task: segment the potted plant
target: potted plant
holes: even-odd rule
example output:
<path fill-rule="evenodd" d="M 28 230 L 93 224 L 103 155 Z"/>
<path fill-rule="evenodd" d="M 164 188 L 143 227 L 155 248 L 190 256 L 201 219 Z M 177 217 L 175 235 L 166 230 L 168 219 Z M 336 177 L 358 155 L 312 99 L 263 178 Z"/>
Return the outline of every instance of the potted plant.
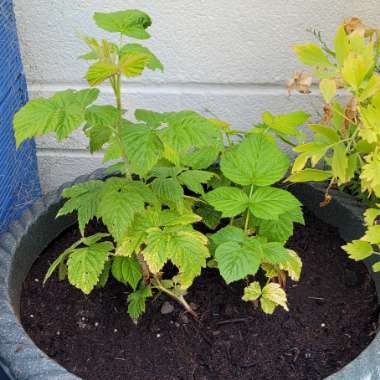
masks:
<path fill-rule="evenodd" d="M 212 288 L 219 288 L 223 315 L 227 314 L 225 297 L 228 293 L 239 301 L 232 315 L 244 310 L 248 317 L 219 320 L 217 326 L 251 321 L 252 312 L 265 325 L 278 307 L 289 310 L 286 290 L 295 286 L 301 275 L 302 263 L 298 253 L 285 244 L 293 233 L 295 223 L 304 224 L 300 200 L 282 186 L 275 185 L 285 177 L 291 161 L 277 146 L 273 133 L 285 139 L 303 125 L 310 115 L 301 111 L 279 116 L 264 113 L 262 124 L 245 133 L 237 131 L 223 121 L 207 118 L 193 111 L 167 112 L 162 113 L 139 109 L 134 112 L 135 121 L 128 119 L 121 97 L 122 79 L 141 75 L 145 69 L 163 70 L 162 64 L 149 49 L 139 44 L 125 41 L 126 37 L 143 40 L 149 38 L 150 17 L 139 9 L 108 13 L 95 13 L 94 18 L 100 29 L 120 35 L 120 43 L 86 37 L 90 51 L 81 57 L 91 62 L 85 77 L 91 88 L 78 91 L 70 90 L 59 92 L 47 99 L 33 99 L 15 115 L 14 124 L 17 145 L 30 138 L 55 131 L 58 141 L 67 138 L 74 129 L 82 127 L 89 140 L 90 152 L 104 150 L 104 162 L 113 161 L 108 169 L 64 186 L 63 190 L 36 205 L 2 240 L 4 263 L 2 276 L 1 297 L 5 318 L 0 320 L 1 356 L 15 378 L 76 378 L 38 350 L 22 330 L 16 317 L 22 284 L 33 262 L 52 241 L 77 220 L 78 225 L 50 264 L 43 281 L 47 288 L 50 283 L 66 280 L 86 295 L 78 295 L 81 304 L 110 286 L 121 286 L 125 308 L 129 316 L 123 314 L 123 324 L 131 331 L 151 339 L 151 331 L 144 336 L 144 311 L 161 317 L 172 312 L 175 307 L 169 300 L 175 300 L 185 312 L 175 311 L 183 324 L 194 326 L 196 335 L 212 347 L 203 309 L 190 298 L 193 282 L 201 283 L 204 272 L 209 278 L 205 284 L 208 304 Z M 109 81 L 115 96 L 115 105 L 94 105 L 99 93 L 95 86 Z M 97 332 L 99 321 L 90 325 L 87 311 L 81 309 L 80 330 Z M 200 376 L 212 376 L 212 370 L 198 364 L 193 368 L 183 369 L 184 373 L 169 376 L 189 377 L 188 371 L 199 371 Z M 233 370 L 236 376 L 245 377 L 255 364 L 245 362 Z M 182 325 L 178 322 L 164 320 L 170 331 Z M 167 373 L 151 373 L 150 378 L 167 378 Z M 155 306 L 163 296 L 167 297 L 160 310 Z M 139 369 L 140 377 L 148 376 L 148 368 Z M 240 327 L 234 339 L 244 340 Z M 37 276 L 34 286 L 44 290 Z M 225 361 L 229 367 L 236 367 L 232 359 Z M 369 319 L 373 319 L 374 311 L 368 306 Z M 135 353 L 115 360 L 130 360 Z M 139 342 L 128 341 L 138 351 Z M 144 350 L 150 349 L 153 343 L 145 342 Z M 213 326 L 212 336 L 222 333 Z M 161 339 L 161 333 L 154 331 L 154 338 Z M 286 319 L 287 312 L 274 314 Z M 83 373 L 70 365 L 70 371 Z M 28 314 L 28 320 L 35 319 L 35 314 Z M 231 375 L 230 368 L 224 372 L 227 377 Z M 10 337 L 5 338 L 5 330 L 10 331 Z M 53 297 L 60 295 L 55 287 Z M 26 301 L 25 308 L 34 304 Z M 164 352 L 165 344 L 157 350 Z M 293 361 L 300 355 L 295 351 Z M 61 311 L 58 300 L 56 308 Z"/>

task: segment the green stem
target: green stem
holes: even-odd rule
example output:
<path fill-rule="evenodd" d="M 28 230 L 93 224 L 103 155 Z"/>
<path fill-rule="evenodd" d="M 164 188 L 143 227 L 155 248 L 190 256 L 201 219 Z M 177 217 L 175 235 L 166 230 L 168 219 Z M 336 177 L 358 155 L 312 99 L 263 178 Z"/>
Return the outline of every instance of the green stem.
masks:
<path fill-rule="evenodd" d="M 247 234 L 248 230 L 248 227 L 250 215 L 250 212 L 248 208 L 247 211 L 245 222 L 244 230 Z M 251 185 L 250 190 L 249 198 L 251 198 L 253 193 L 254 185 Z"/>
<path fill-rule="evenodd" d="M 156 282 L 155 287 L 169 296 L 174 299 L 182 305 L 188 313 L 192 315 L 195 319 L 199 316 L 195 313 L 182 295 L 178 296 L 175 293 L 164 287 L 157 276 L 154 276 L 155 284 Z"/>

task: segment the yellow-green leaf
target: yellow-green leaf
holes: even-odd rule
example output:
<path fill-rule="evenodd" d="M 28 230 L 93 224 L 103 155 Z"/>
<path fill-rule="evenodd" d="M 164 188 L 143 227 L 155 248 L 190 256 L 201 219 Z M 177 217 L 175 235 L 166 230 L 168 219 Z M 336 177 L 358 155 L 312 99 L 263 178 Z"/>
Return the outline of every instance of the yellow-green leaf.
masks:
<path fill-rule="evenodd" d="M 259 282 L 258 281 L 254 281 L 256 282 L 253 282 L 248 286 L 244 288 L 244 294 L 242 298 L 245 301 L 253 301 L 258 299 L 261 295 L 261 287 Z"/>
<path fill-rule="evenodd" d="M 345 30 L 344 25 L 342 25 L 338 28 L 334 41 L 334 46 L 336 55 L 336 59 L 339 67 L 343 66 L 345 60 L 349 52 L 349 43 Z"/>
<path fill-rule="evenodd" d="M 326 103 L 330 103 L 333 98 L 335 97 L 337 88 L 336 85 L 336 81 L 335 79 L 331 79 L 325 78 L 320 81 L 320 90 Z"/>
<path fill-rule="evenodd" d="M 309 44 L 297 45 L 294 48 L 294 49 L 300 61 L 305 64 L 311 66 L 318 68 L 327 68 L 333 66 L 323 51 L 319 46 L 313 43 L 307 43 Z"/>
<path fill-rule="evenodd" d="M 301 182 L 319 182 L 327 180 L 331 178 L 332 177 L 332 173 L 331 171 L 327 171 L 316 169 L 305 169 L 301 171 L 296 173 L 291 174 L 286 180 L 286 182 L 292 182 L 296 183 Z"/>
<path fill-rule="evenodd" d="M 350 258 L 356 261 L 358 261 L 363 260 L 372 255 L 373 251 L 371 244 L 369 242 L 361 240 L 354 240 L 354 241 L 343 246 L 342 247 L 348 254 Z"/>

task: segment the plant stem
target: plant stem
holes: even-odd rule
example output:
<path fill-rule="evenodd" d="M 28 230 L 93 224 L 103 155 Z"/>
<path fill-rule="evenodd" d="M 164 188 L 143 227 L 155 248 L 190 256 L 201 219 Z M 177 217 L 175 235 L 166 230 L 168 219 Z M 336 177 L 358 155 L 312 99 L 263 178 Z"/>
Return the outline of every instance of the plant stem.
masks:
<path fill-rule="evenodd" d="M 248 227 L 250 215 L 250 212 L 248 208 L 247 211 L 245 222 L 244 230 L 247 234 L 248 230 Z M 251 198 L 253 193 L 253 189 L 254 187 L 255 186 L 251 185 L 250 190 L 249 198 Z"/>
<path fill-rule="evenodd" d="M 182 305 L 188 313 L 192 315 L 195 320 L 199 317 L 197 315 L 182 295 L 178 296 L 173 292 L 163 286 L 159 279 L 156 275 L 154 275 L 155 283 L 156 281 L 155 287 L 169 296 L 174 299 Z"/>

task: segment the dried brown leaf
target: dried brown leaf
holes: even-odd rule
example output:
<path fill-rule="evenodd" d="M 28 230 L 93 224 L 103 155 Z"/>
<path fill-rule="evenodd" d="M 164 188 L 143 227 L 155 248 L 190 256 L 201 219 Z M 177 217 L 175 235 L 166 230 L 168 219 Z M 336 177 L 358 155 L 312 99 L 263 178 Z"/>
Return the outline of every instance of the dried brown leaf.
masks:
<path fill-rule="evenodd" d="M 289 96 L 293 90 L 295 90 L 303 94 L 307 94 L 311 92 L 310 89 L 312 82 L 312 76 L 311 74 L 307 72 L 297 71 L 296 73 L 295 71 L 293 78 L 289 80 L 287 86 Z"/>

